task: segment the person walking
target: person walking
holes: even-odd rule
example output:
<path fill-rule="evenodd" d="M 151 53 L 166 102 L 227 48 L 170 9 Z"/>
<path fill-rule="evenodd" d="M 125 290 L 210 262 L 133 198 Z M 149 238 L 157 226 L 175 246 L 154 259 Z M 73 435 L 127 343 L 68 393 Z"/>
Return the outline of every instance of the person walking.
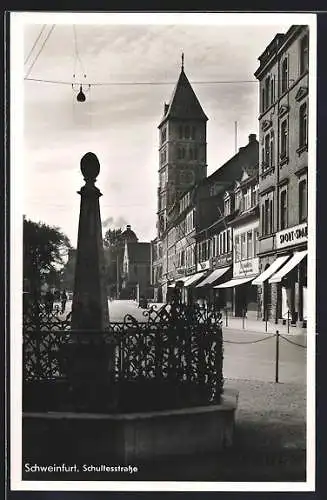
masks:
<path fill-rule="evenodd" d="M 68 298 L 65 288 L 61 294 L 61 314 L 64 314 L 66 306 L 66 303 Z"/>

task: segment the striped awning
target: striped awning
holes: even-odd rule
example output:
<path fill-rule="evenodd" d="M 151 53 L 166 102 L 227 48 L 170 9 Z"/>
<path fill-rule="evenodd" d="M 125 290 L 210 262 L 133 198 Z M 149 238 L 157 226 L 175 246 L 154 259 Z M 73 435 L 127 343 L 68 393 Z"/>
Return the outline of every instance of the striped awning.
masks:
<path fill-rule="evenodd" d="M 262 285 L 264 281 L 265 281 L 269 278 L 285 263 L 287 259 L 289 259 L 290 255 L 289 254 L 287 255 L 278 257 L 266 270 L 255 279 L 252 281 L 252 285 Z"/>
<path fill-rule="evenodd" d="M 187 280 L 185 281 L 184 282 L 184 287 L 187 287 L 191 285 L 196 283 L 198 281 L 205 275 L 205 271 L 203 272 L 199 272 L 193 275 L 189 276 Z"/>
<path fill-rule="evenodd" d="M 219 285 L 214 286 L 213 288 L 226 288 L 235 287 L 246 283 L 254 279 L 254 276 L 250 276 L 252 277 L 236 278 L 232 279 L 226 282 Z"/>
<path fill-rule="evenodd" d="M 308 251 L 306 249 L 305 251 L 295 252 L 291 259 L 277 272 L 269 279 L 269 283 L 276 283 L 281 282 L 282 279 L 307 256 Z"/>
<path fill-rule="evenodd" d="M 199 284 L 195 287 L 201 287 L 212 284 L 215 281 L 225 274 L 230 268 L 231 267 L 225 267 L 223 268 L 217 269 L 213 271 Z"/>

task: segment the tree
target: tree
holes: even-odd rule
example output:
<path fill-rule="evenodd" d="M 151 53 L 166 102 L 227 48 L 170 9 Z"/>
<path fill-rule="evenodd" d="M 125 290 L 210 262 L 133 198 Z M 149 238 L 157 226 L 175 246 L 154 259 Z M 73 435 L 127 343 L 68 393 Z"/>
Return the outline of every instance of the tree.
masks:
<path fill-rule="evenodd" d="M 110 295 L 115 295 L 115 293 L 118 298 L 119 292 L 119 287 L 121 267 L 123 248 L 124 242 L 122 238 L 122 227 L 117 229 L 108 229 L 105 234 L 103 241 L 105 249 L 105 256 L 107 267 L 107 281 L 108 291 Z"/>
<path fill-rule="evenodd" d="M 60 271 L 64 264 L 69 249 L 72 248 L 68 237 L 57 227 L 53 227 L 41 222 L 34 222 L 24 217 L 23 220 L 23 267 L 24 287 L 28 288 L 34 295 L 39 296 L 41 291 L 42 284 L 46 283 L 50 286 L 58 286 L 60 283 L 61 272 Z"/>
<path fill-rule="evenodd" d="M 116 247 L 120 246 L 121 241 L 122 229 L 120 228 L 118 229 L 108 229 L 105 234 L 103 241 L 104 246 L 107 248 L 112 247 Z"/>

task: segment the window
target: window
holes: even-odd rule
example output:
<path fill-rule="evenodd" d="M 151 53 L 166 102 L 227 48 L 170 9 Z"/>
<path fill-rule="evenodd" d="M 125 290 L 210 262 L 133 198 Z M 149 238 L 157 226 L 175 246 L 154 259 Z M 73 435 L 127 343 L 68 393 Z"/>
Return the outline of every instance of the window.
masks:
<path fill-rule="evenodd" d="M 272 233 L 273 229 L 272 221 L 273 213 L 273 200 L 267 198 L 262 205 L 261 210 L 262 231 L 262 235 L 268 235 Z"/>
<path fill-rule="evenodd" d="M 267 77 L 265 81 L 265 98 L 264 109 L 265 109 L 269 106 L 270 102 L 270 77 Z"/>
<path fill-rule="evenodd" d="M 271 78 L 270 87 L 270 92 L 271 104 L 273 104 L 275 99 L 275 79 L 273 78 Z"/>
<path fill-rule="evenodd" d="M 245 260 L 247 257 L 246 250 L 246 233 L 242 233 L 244 234 L 241 234 L 241 260 Z"/>
<path fill-rule="evenodd" d="M 286 229 L 287 225 L 287 189 L 283 189 L 280 193 L 280 230 Z"/>
<path fill-rule="evenodd" d="M 164 143 L 166 141 L 167 133 L 167 129 L 165 126 L 165 128 L 161 130 L 161 143 Z"/>
<path fill-rule="evenodd" d="M 309 64 L 309 38 L 307 33 L 301 40 L 300 43 L 300 74 L 301 74 L 307 70 L 308 70 Z"/>
<path fill-rule="evenodd" d="M 258 201 L 258 184 L 256 184 L 256 185 L 252 187 L 252 206 L 255 207 L 257 205 Z"/>
<path fill-rule="evenodd" d="M 307 183 L 306 179 L 304 179 L 299 182 L 299 223 L 305 222 L 307 219 Z"/>
<path fill-rule="evenodd" d="M 252 231 L 248 231 L 247 234 L 247 259 L 252 258 L 253 254 L 253 233 Z"/>
<path fill-rule="evenodd" d="M 185 138 L 188 139 L 190 138 L 190 128 L 191 127 L 187 126 L 185 128 Z"/>
<path fill-rule="evenodd" d="M 274 160 L 275 162 L 274 155 L 274 132 L 271 132 L 270 135 L 270 166 L 273 167 L 274 165 Z"/>
<path fill-rule="evenodd" d="M 241 260 L 240 247 L 240 242 L 239 235 L 236 235 L 235 238 L 235 246 L 234 261 L 237 262 Z"/>
<path fill-rule="evenodd" d="M 266 168 L 269 168 L 270 164 L 270 134 L 267 134 L 265 137 L 265 144 L 264 148 L 265 152 L 264 157 L 264 163 Z"/>
<path fill-rule="evenodd" d="M 231 207 L 230 198 L 227 198 L 224 202 L 224 214 L 225 216 L 230 215 L 231 211 Z"/>
<path fill-rule="evenodd" d="M 189 159 L 192 160 L 193 160 L 193 151 L 192 147 L 189 151 Z"/>
<path fill-rule="evenodd" d="M 261 93 L 261 111 L 262 113 L 265 109 L 265 90 L 266 89 L 262 88 Z"/>
<path fill-rule="evenodd" d="M 162 170 L 164 171 L 160 172 L 160 188 L 163 188 L 165 186 L 166 180 L 166 170 Z"/>
<path fill-rule="evenodd" d="M 244 196 L 244 210 L 249 210 L 251 207 L 251 188 L 248 188 L 245 193 Z"/>
<path fill-rule="evenodd" d="M 288 87 L 288 59 L 287 57 L 283 60 L 282 64 L 281 77 L 281 91 L 282 93 L 286 91 Z"/>
<path fill-rule="evenodd" d="M 308 141 L 308 123 L 307 108 L 307 104 L 305 103 L 300 106 L 299 115 L 299 147 L 303 147 L 307 145 Z"/>
<path fill-rule="evenodd" d="M 194 151 L 194 159 L 197 160 L 198 158 L 198 150 L 195 146 Z"/>
<path fill-rule="evenodd" d="M 182 139 L 183 137 L 183 128 L 180 124 L 179 129 L 179 138 Z"/>
<path fill-rule="evenodd" d="M 285 157 L 287 156 L 288 146 L 288 133 L 287 120 L 284 120 L 281 124 L 281 139 L 280 137 L 281 143 L 281 158 Z"/>
<path fill-rule="evenodd" d="M 191 137 L 193 140 L 196 138 L 196 128 L 194 125 L 192 128 Z"/>
<path fill-rule="evenodd" d="M 161 152 L 160 154 L 160 158 L 161 164 L 165 163 L 167 158 L 167 151 L 165 147 Z"/>

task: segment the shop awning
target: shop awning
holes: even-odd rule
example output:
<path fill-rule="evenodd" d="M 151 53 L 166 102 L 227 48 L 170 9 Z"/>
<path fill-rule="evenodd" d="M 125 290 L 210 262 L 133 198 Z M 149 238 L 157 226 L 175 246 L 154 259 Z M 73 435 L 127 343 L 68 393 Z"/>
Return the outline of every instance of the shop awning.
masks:
<path fill-rule="evenodd" d="M 252 277 L 236 278 L 232 279 L 226 282 L 219 285 L 214 286 L 213 288 L 226 288 L 238 286 L 246 283 L 254 279 L 253 275 Z"/>
<path fill-rule="evenodd" d="M 273 275 L 286 261 L 290 256 L 291 255 L 284 255 L 286 256 L 281 256 L 276 259 L 265 271 L 252 281 L 252 285 L 262 285 L 264 281 L 265 281 Z"/>
<path fill-rule="evenodd" d="M 230 268 L 231 267 L 224 267 L 226 268 L 217 269 L 211 272 L 200 284 L 196 285 L 196 287 L 200 287 L 211 284 L 225 274 Z"/>
<path fill-rule="evenodd" d="M 190 276 L 188 278 L 185 282 L 184 280 L 184 287 L 187 287 L 191 285 L 196 283 L 198 281 L 205 275 L 205 270 L 204 272 L 200 272 Z"/>
<path fill-rule="evenodd" d="M 186 276 L 178 278 L 175 282 L 172 282 L 169 286 L 168 284 L 168 288 L 173 288 L 175 287 L 177 282 L 183 282 L 187 281 L 190 277 L 191 276 Z"/>
<path fill-rule="evenodd" d="M 276 283 L 280 282 L 283 278 L 285 276 L 301 262 L 307 255 L 307 250 L 299 252 L 295 252 L 291 259 L 277 272 L 269 279 L 269 283 Z"/>

